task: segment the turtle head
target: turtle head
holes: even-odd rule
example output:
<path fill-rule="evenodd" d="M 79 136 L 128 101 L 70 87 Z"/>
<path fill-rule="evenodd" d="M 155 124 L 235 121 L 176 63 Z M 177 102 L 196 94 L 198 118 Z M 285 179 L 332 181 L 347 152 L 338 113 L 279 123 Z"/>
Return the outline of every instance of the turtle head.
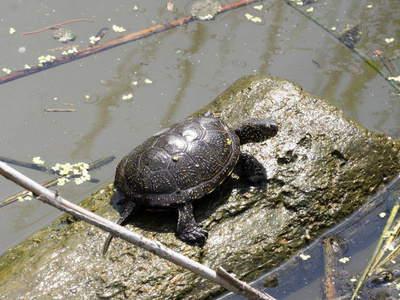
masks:
<path fill-rule="evenodd" d="M 278 131 L 278 127 L 276 122 L 272 120 L 264 119 L 254 118 L 246 121 L 234 127 L 234 132 L 238 135 L 240 140 L 240 144 L 245 144 L 251 142 L 260 142 L 265 140 L 276 135 Z"/>

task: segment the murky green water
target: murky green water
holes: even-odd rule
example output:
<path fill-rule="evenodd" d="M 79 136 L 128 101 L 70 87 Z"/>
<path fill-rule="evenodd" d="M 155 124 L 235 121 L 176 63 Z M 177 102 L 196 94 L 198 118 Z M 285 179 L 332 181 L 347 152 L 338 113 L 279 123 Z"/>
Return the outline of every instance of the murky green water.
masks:
<path fill-rule="evenodd" d="M 76 61 L 7 83 L 0 86 L 1 150 L 1 156 L 31 162 L 33 157 L 40 156 L 48 167 L 58 162 L 91 162 L 104 156 L 115 155 L 116 160 L 91 175 L 100 181 L 77 186 L 72 183 L 58 189 L 60 194 L 76 203 L 113 179 L 115 166 L 123 156 L 147 137 L 161 128 L 186 117 L 208 103 L 239 77 L 255 73 L 266 73 L 295 81 L 309 92 L 327 99 L 340 108 L 349 116 L 366 127 L 396 137 L 400 123 L 399 98 L 392 86 L 356 55 L 328 33 L 282 1 L 265 1 L 224 13 L 212 21 L 194 22 Z M 125 33 L 116 33 L 111 28 L 114 24 L 125 28 L 127 33 L 132 32 L 187 16 L 194 1 L 173 0 L 174 8 L 169 12 L 166 7 L 167 1 L 63 1 L 19 1 L 3 0 L 0 10 L 0 54 L 0 69 L 7 68 L 13 71 L 23 69 L 25 64 L 36 65 L 40 55 L 61 55 L 62 50 L 53 49 L 70 45 L 86 47 L 90 38 L 105 26 L 111 29 L 104 39 L 114 38 Z M 312 14 L 330 27 L 336 27 L 339 32 L 348 24 L 360 25 L 362 36 L 357 47 L 371 57 L 378 48 L 388 57 L 396 54 L 399 44 L 399 16 L 398 1 L 338 1 L 320 1 L 306 8 L 314 7 Z M 34 200 L 22 203 L 18 202 L 0 209 L 0 254 L 60 215 L 55 209 Z M 21 36 L 20 32 L 32 31 L 73 19 L 93 19 L 94 22 L 71 23 L 64 26 L 78 35 L 75 41 L 63 44 L 52 38 L 53 30 Z M 21 191 L 16 185 L 0 177 L 0 200 Z M 49 175 L 21 168 L 25 174 L 40 182 L 50 179 Z M 44 113 L 45 108 L 74 108 L 77 112 L 63 113 Z M 246 14 L 259 17 L 263 22 L 255 23 L 246 18 Z M 123 95 L 133 94 L 131 99 L 123 100 Z M 387 43 L 384 39 L 392 37 L 394 41 Z M 11 27 L 17 31 L 13 34 L 8 33 Z M 222 1 L 222 5 L 234 2 Z"/>

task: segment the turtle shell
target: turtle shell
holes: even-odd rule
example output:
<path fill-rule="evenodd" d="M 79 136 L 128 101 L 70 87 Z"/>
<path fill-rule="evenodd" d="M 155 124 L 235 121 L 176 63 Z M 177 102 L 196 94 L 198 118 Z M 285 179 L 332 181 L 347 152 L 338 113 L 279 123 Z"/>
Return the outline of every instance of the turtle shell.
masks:
<path fill-rule="evenodd" d="M 119 192 L 128 199 L 141 205 L 158 207 L 164 207 L 183 203 L 200 198 L 214 190 L 230 175 L 238 161 L 240 153 L 240 142 L 238 136 L 219 118 L 203 116 L 189 119 L 173 125 L 151 137 L 123 158 L 117 167 L 114 185 Z"/>

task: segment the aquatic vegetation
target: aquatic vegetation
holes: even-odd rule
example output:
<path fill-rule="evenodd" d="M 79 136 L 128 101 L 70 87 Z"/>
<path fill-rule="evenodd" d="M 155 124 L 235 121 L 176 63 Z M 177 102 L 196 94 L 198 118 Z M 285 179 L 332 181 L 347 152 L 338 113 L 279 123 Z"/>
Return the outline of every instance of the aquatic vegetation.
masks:
<path fill-rule="evenodd" d="M 262 19 L 259 17 L 255 17 L 252 15 L 248 13 L 246 13 L 245 16 L 247 19 L 253 22 L 257 23 L 262 22 Z"/>
<path fill-rule="evenodd" d="M 67 43 L 67 42 L 75 40 L 76 36 L 76 34 L 72 33 L 72 31 L 68 29 L 64 28 L 60 28 L 54 32 L 53 37 L 54 39 L 58 39 L 60 42 Z"/>
<path fill-rule="evenodd" d="M 92 36 L 89 38 L 89 43 L 94 45 L 95 44 L 101 39 L 100 37 Z"/>
<path fill-rule="evenodd" d="M 44 164 L 44 160 L 41 160 L 41 157 L 39 156 L 33 158 L 33 163 L 40 165 L 43 165 Z"/>
<path fill-rule="evenodd" d="M 32 192 L 28 192 L 26 196 L 23 197 L 21 196 L 18 197 L 18 201 L 21 202 L 28 201 L 32 200 L 33 195 Z"/>
<path fill-rule="evenodd" d="M 122 96 L 122 100 L 128 100 L 133 98 L 133 96 L 131 92 L 130 94 L 124 95 Z"/>
<path fill-rule="evenodd" d="M 306 255 L 302 253 L 299 255 L 302 260 L 307 260 L 311 258 L 311 256 L 310 255 Z"/>
<path fill-rule="evenodd" d="M 89 167 L 89 164 L 82 162 L 78 162 L 80 163 L 70 164 L 71 163 L 62 164 L 58 163 L 53 167 L 51 168 L 55 171 L 58 171 L 59 175 L 63 176 L 65 177 L 58 178 L 58 183 L 56 184 L 61 185 L 61 186 L 70 181 L 69 177 L 74 176 L 80 176 L 75 178 L 74 179 L 74 183 L 78 185 L 82 183 L 91 179 L 91 177 L 88 171 Z"/>
<path fill-rule="evenodd" d="M 126 30 L 125 28 L 117 26 L 118 25 L 113 25 L 112 28 L 115 32 L 120 32 L 118 33 L 122 32 L 125 32 Z"/>
<path fill-rule="evenodd" d="M 388 79 L 391 80 L 398 82 L 400 82 L 400 76 L 395 77 L 389 76 Z"/>
<path fill-rule="evenodd" d="M 53 61 L 57 58 L 55 56 L 51 55 L 43 56 L 43 55 L 39 57 L 38 58 L 38 62 L 39 62 L 38 66 L 42 67 L 44 63 L 50 63 L 55 62 Z"/>
<path fill-rule="evenodd" d="M 387 38 L 386 37 L 385 42 L 389 44 L 390 43 L 394 42 L 394 38 Z"/>
<path fill-rule="evenodd" d="M 63 55 L 67 55 L 76 54 L 78 51 L 76 47 L 74 47 L 72 48 L 62 52 L 61 54 Z"/>
<path fill-rule="evenodd" d="M 223 9 L 222 8 L 221 4 L 217 1 L 207 0 L 205 1 L 201 1 L 197 2 L 193 5 L 191 10 L 190 12 L 192 16 L 200 20 L 209 20 L 213 19 L 216 14 Z"/>
<path fill-rule="evenodd" d="M 11 70 L 7 68 L 4 68 L 1 70 L 7 74 L 10 74 L 11 72 Z"/>
<path fill-rule="evenodd" d="M 338 260 L 338 261 L 344 264 L 350 261 L 350 257 L 343 257 Z"/>

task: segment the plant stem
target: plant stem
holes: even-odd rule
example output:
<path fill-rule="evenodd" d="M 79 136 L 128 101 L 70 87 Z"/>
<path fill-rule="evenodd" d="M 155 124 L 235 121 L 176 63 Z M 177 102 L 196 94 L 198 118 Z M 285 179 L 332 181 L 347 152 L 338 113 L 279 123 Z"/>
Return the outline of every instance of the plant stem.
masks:
<path fill-rule="evenodd" d="M 37 33 L 45 31 L 51 29 L 57 29 L 62 25 L 74 22 L 94 22 L 94 20 L 90 19 L 74 19 L 76 20 L 71 20 L 67 21 L 51 26 L 38 30 L 30 32 L 21 32 L 20 35 L 28 35 Z"/>

